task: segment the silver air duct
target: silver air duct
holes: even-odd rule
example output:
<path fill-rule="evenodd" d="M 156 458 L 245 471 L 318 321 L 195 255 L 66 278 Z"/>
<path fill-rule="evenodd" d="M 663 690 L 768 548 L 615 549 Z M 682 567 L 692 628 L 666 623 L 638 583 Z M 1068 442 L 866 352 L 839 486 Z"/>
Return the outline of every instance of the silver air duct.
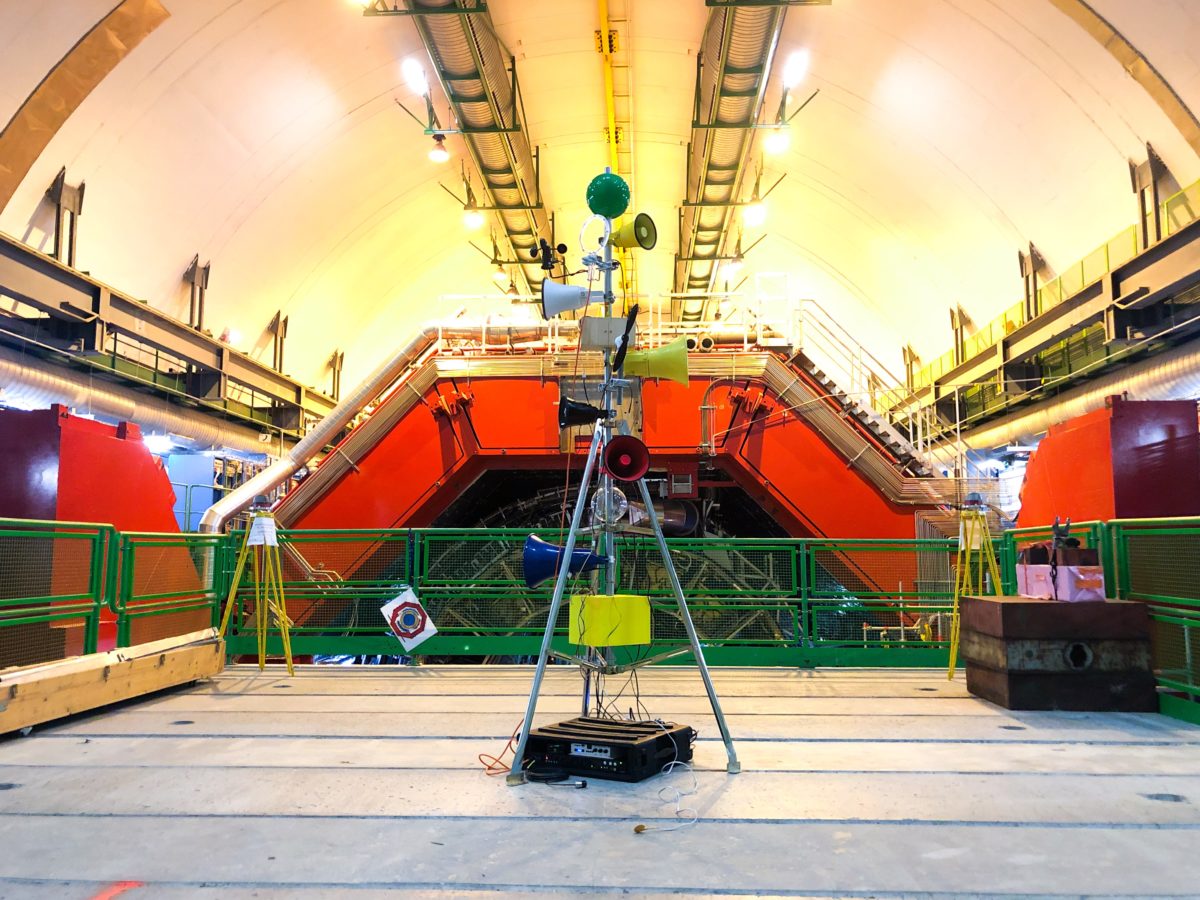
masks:
<path fill-rule="evenodd" d="M 1200 346 L 1192 344 L 1174 349 L 1100 377 L 993 425 L 972 431 L 964 436 L 964 444 L 973 449 L 989 449 L 1019 442 L 1045 432 L 1052 426 L 1103 407 L 1106 397 L 1116 394 L 1127 394 L 1130 399 L 1145 400 L 1197 399 L 1200 395 Z"/>
<path fill-rule="evenodd" d="M 87 373 L 5 348 L 0 348 L 0 402 L 19 403 L 24 406 L 63 404 L 79 411 L 135 423 L 146 433 L 168 433 L 185 439 L 202 449 L 228 448 L 250 453 L 280 452 L 277 439 L 264 441 L 260 432 L 212 417 L 196 415 L 170 402 L 91 376 Z"/>

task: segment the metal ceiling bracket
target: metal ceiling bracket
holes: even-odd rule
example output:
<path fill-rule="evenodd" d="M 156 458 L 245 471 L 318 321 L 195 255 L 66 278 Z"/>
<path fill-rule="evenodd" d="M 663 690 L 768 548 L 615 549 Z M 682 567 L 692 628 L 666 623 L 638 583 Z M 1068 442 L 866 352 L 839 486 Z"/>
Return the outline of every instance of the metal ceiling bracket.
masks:
<path fill-rule="evenodd" d="M 363 16 L 386 16 L 419 17 L 445 15 L 467 15 L 485 13 L 489 11 L 485 0 L 478 0 L 471 6 L 452 6 L 433 8 L 406 7 L 402 8 L 396 5 L 389 7 L 385 5 L 385 0 L 373 0 L 363 10 Z"/>

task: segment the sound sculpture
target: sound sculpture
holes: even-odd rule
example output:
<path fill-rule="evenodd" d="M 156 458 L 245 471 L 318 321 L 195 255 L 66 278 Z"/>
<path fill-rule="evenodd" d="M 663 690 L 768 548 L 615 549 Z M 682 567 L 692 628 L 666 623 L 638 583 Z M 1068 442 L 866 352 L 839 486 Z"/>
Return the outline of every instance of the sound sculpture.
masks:
<path fill-rule="evenodd" d="M 580 329 L 580 348 L 602 350 L 604 363 L 598 404 L 561 395 L 557 417 L 561 429 L 592 426 L 593 430 L 565 542 L 561 547 L 530 534 L 523 551 L 524 578 L 531 589 L 554 579 L 554 589 L 527 706 L 507 784 L 525 783 L 531 764 L 632 782 L 658 772 L 663 764 L 629 749 L 641 739 L 663 745 L 658 750 L 684 762 L 691 758 L 690 727 L 588 718 L 590 693 L 601 678 L 689 653 L 694 657 L 727 753 L 727 773 L 740 772 L 740 765 L 663 531 L 663 524 L 694 529 L 699 521 L 694 507 L 655 505 L 645 478 L 652 462 L 646 445 L 631 433 L 630 423 L 618 413 L 627 394 L 640 389 L 640 379 L 666 379 L 686 386 L 689 382 L 686 336 L 654 349 L 635 349 L 638 306 L 632 305 L 624 322 L 613 314 L 614 249 L 649 250 L 657 243 L 657 229 L 648 214 L 638 214 L 614 231 L 613 220 L 623 215 L 629 205 L 629 187 L 619 176 L 607 170 L 590 181 L 585 198 L 593 215 L 581 228 L 582 261 L 590 273 L 588 288 L 543 279 L 541 309 L 546 319 L 592 306 L 603 309 L 603 317 L 583 317 Z M 651 643 L 651 610 L 648 597 L 616 593 L 615 533 L 635 524 L 653 535 L 689 644 L 622 664 L 610 648 Z M 577 664 L 583 675 L 582 718 L 532 730 L 541 685 L 550 658 Z M 570 596 L 571 642 L 584 650 L 573 655 L 551 647 L 568 584 L 587 576 L 588 592 Z M 579 548 L 585 510 L 590 508 L 591 522 L 586 532 L 592 546 Z M 598 219 L 604 235 L 595 242 L 584 237 Z M 618 484 L 635 488 L 641 503 L 630 501 Z M 589 288 L 598 276 L 602 278 L 603 290 Z"/>

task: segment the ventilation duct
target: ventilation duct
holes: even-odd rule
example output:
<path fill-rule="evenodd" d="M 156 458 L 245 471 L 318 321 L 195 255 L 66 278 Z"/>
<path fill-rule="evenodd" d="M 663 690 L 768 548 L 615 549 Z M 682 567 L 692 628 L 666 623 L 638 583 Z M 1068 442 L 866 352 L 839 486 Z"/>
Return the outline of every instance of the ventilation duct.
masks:
<path fill-rule="evenodd" d="M 739 199 L 766 89 L 767 80 L 785 16 L 782 6 L 750 6 L 711 10 L 702 41 L 698 65 L 693 131 L 688 149 L 687 191 L 680 219 L 680 252 L 675 266 L 674 292 L 710 293 L 715 287 L 719 258 L 737 208 L 729 205 Z M 706 318 L 705 300 L 673 300 L 672 317 L 690 322 Z"/>
<path fill-rule="evenodd" d="M 993 425 L 972 431 L 964 436 L 964 444 L 973 449 L 990 449 L 1013 443 L 1021 443 L 1036 435 L 1044 433 L 1052 426 L 1102 408 L 1108 395 L 1123 394 L 1134 400 L 1164 400 L 1197 399 L 1200 395 L 1200 343 L 1193 343 L 1163 353 L 1100 377 Z"/>
<path fill-rule="evenodd" d="M 462 129 L 465 142 L 489 199 L 488 205 L 502 208 L 499 214 L 526 283 L 526 293 L 531 293 L 541 282 L 543 274 L 539 264 L 530 257 L 540 237 L 551 238 L 549 218 L 537 194 L 537 169 L 526 133 L 521 129 L 519 96 L 513 96 L 516 82 L 508 68 L 512 55 L 501 45 L 487 11 L 461 15 L 443 14 L 412 17 L 430 56 L 438 79 L 452 109 L 457 128 Z M 454 0 L 411 0 L 409 9 L 441 9 L 454 6 Z"/>
<path fill-rule="evenodd" d="M 188 440 L 200 449 L 231 449 L 251 453 L 280 453 L 278 439 L 264 441 L 258 431 L 191 411 L 170 402 L 93 377 L 84 372 L 0 347 L 0 402 L 36 407 L 60 403 L 82 412 L 135 423 L 146 433 L 168 433 Z"/>

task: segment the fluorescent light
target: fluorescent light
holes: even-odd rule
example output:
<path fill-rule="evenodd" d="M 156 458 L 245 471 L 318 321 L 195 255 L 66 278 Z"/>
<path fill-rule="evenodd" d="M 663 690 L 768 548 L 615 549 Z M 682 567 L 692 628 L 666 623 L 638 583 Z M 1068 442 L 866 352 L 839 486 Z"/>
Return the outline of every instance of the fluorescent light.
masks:
<path fill-rule="evenodd" d="M 429 92 L 429 85 L 422 64 L 414 56 L 404 59 L 401 68 L 402 73 L 407 85 L 413 93 L 422 96 L 427 96 Z"/>
<path fill-rule="evenodd" d="M 800 49 L 792 53 L 786 61 L 783 72 L 783 85 L 789 89 L 796 87 L 804 78 L 808 72 L 810 61 L 810 52 L 806 49 Z"/>
<path fill-rule="evenodd" d="M 786 125 L 779 125 L 769 130 L 764 140 L 764 148 L 769 154 L 777 155 L 786 152 L 790 145 L 790 128 Z"/>

